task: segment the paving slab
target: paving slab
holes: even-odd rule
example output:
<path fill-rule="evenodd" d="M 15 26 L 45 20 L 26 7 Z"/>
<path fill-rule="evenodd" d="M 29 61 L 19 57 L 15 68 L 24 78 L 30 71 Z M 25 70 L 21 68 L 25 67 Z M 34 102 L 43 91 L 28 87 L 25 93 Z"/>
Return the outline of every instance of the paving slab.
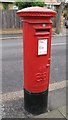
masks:
<path fill-rule="evenodd" d="M 67 110 L 68 106 L 64 106 L 59 108 L 58 109 L 63 116 L 67 119 L 68 119 L 68 117 Z"/>
<path fill-rule="evenodd" d="M 35 118 L 64 118 L 64 117 L 58 110 L 54 110 L 50 112 L 49 112 L 39 115 L 35 116 Z"/>

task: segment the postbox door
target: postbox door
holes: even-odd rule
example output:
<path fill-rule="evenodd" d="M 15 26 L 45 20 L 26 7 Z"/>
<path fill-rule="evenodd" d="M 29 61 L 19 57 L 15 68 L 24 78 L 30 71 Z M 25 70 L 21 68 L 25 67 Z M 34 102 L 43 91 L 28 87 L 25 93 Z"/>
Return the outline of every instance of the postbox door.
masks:
<path fill-rule="evenodd" d="M 37 44 L 36 48 L 37 46 L 36 58 L 37 66 L 36 64 L 36 68 L 35 72 L 36 70 L 34 77 L 34 86 L 36 90 L 37 88 L 41 90 L 42 92 L 42 90 L 46 91 L 44 90 L 48 88 L 49 81 L 49 77 L 50 63 L 49 48 L 49 39 L 50 41 L 49 36 L 39 37 L 36 36 Z"/>
<path fill-rule="evenodd" d="M 35 45 L 34 48 L 35 46 L 34 50 L 35 48 L 35 53 L 36 67 L 34 78 L 34 86 L 36 90 L 46 91 L 44 90 L 47 89 L 49 84 L 50 69 L 50 58 L 51 44 L 51 26 L 52 28 L 51 24 L 49 24 L 45 27 L 42 27 L 42 24 L 36 24 L 38 25 L 34 26 L 35 30 L 35 31 L 34 35 L 35 33 L 34 40 Z"/>

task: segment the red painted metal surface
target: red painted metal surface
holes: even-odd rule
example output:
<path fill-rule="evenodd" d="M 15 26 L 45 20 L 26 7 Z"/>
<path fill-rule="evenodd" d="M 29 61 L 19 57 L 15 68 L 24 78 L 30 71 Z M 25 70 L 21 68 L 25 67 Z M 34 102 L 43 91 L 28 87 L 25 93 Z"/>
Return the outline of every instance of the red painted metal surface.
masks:
<path fill-rule="evenodd" d="M 48 89 L 49 84 L 50 68 L 50 59 L 51 45 L 51 41 L 52 27 L 52 23 L 50 19 L 52 17 L 56 15 L 56 11 L 55 13 L 54 11 L 43 8 L 37 7 L 30 7 L 32 8 L 28 8 L 18 11 L 17 14 L 19 16 L 23 16 L 23 38 L 24 60 L 24 88 L 28 91 L 33 93 L 37 93 L 42 92 Z M 44 54 L 38 55 L 38 46 L 39 40 L 47 40 L 47 54 Z M 42 16 L 44 17 L 41 17 Z"/>
<path fill-rule="evenodd" d="M 52 17 L 56 15 L 56 12 L 50 9 L 45 8 L 41 7 L 29 7 L 18 11 L 17 14 L 20 16 L 26 16 L 24 17 L 29 16 L 45 16 L 48 17 L 46 16 L 50 17 L 51 16 Z"/>

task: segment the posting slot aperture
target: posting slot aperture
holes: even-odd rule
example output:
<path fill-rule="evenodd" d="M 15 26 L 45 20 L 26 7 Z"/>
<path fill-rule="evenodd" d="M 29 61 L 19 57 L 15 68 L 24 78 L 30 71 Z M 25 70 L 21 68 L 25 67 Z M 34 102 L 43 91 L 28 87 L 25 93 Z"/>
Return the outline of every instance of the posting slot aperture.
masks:
<path fill-rule="evenodd" d="M 37 33 L 38 31 L 39 33 L 42 32 L 50 32 L 50 29 L 35 29 Z"/>

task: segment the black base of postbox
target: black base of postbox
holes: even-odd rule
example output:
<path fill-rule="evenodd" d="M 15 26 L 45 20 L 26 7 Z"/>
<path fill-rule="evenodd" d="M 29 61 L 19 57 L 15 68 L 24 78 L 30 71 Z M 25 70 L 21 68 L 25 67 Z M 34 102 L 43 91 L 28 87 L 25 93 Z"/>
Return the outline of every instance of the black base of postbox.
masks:
<path fill-rule="evenodd" d="M 24 106 L 25 110 L 26 110 L 31 113 L 34 114 L 39 114 L 43 113 L 47 111 L 47 107 L 48 95 L 48 89 L 44 92 L 38 93 L 34 93 L 28 92 L 28 91 L 24 89 Z"/>

